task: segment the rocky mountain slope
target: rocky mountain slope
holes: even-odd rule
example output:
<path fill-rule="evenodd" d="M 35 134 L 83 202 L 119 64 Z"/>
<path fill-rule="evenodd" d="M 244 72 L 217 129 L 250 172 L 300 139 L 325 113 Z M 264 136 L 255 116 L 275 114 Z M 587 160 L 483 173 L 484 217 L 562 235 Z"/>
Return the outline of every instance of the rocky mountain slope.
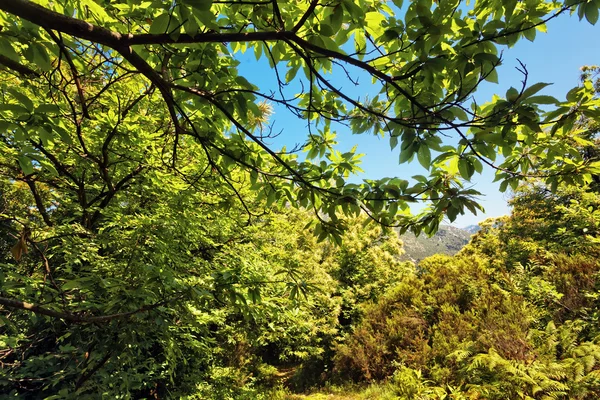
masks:
<path fill-rule="evenodd" d="M 404 246 L 405 253 L 400 257 L 404 260 L 417 262 L 429 256 L 436 254 L 445 254 L 452 255 L 456 253 L 469 242 L 471 236 L 475 233 L 474 226 L 470 226 L 464 229 L 446 225 L 442 225 L 434 236 L 428 238 L 425 234 L 418 237 L 411 233 L 407 233 L 401 236 Z"/>
<path fill-rule="evenodd" d="M 478 232 L 481 228 L 479 225 L 469 225 L 461 229 L 470 233 L 470 234 L 474 234 Z"/>

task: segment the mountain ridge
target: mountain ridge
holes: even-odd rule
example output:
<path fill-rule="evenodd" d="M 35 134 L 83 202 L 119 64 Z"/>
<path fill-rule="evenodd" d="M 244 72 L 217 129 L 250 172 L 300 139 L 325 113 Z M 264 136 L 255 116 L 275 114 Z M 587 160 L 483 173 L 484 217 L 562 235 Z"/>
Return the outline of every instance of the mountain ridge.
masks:
<path fill-rule="evenodd" d="M 403 242 L 403 246 L 405 253 L 400 256 L 401 260 L 410 261 L 417 263 L 425 258 L 435 254 L 441 254 L 454 255 L 464 247 L 470 240 L 472 235 L 479 230 L 479 226 L 471 225 L 464 228 L 459 228 L 448 225 L 441 225 L 437 233 L 431 237 L 424 235 L 416 236 L 411 233 L 406 233 L 400 237 Z"/>

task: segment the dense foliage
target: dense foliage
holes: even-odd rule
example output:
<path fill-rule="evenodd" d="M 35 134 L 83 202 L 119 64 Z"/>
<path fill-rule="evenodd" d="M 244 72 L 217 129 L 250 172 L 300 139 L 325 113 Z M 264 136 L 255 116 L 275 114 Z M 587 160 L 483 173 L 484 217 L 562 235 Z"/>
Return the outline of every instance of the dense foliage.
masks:
<path fill-rule="evenodd" d="M 339 345 L 335 358 L 337 371 L 354 379 L 379 380 L 390 377 L 392 391 L 401 398 L 480 398 L 493 399 L 516 398 L 549 398 L 594 399 L 600 397 L 600 347 L 599 314 L 600 264 L 598 257 L 598 228 L 600 221 L 600 194 L 585 188 L 562 190 L 554 195 L 538 184 L 520 188 L 512 203 L 512 216 L 488 221 L 467 246 L 456 257 L 434 256 L 421 261 L 419 267 L 386 293 L 378 302 L 368 305 L 362 321 L 344 343 Z"/>
<path fill-rule="evenodd" d="M 479 1 L 465 5 L 458 1 L 418 0 L 405 5 L 401 0 L 338 0 L 328 3 L 293 1 L 180 0 L 171 2 L 132 0 L 85 0 L 49 1 L 12 0 L 0 2 L 0 65 L 3 69 L 0 128 L 5 132 L 3 152 L 10 152 L 11 178 L 22 176 L 39 183 L 57 175 L 80 188 L 79 211 L 84 214 L 102 209 L 130 178 L 144 175 L 158 161 L 145 151 L 160 150 L 163 174 L 182 175 L 191 183 L 203 168 L 212 170 L 221 189 L 235 195 L 251 216 L 258 213 L 241 193 L 248 188 L 271 204 L 278 201 L 315 210 L 317 214 L 329 216 L 313 224 L 317 235 L 340 239 L 344 215 L 367 214 L 380 223 L 430 233 L 436 230 L 445 214 L 453 221 L 459 213 L 478 211 L 477 191 L 462 185 L 486 165 L 496 170 L 502 189 L 515 188 L 524 177 L 536 176 L 554 189 L 560 182 L 584 184 L 599 167 L 598 162 L 587 159 L 574 149 L 586 136 L 572 126 L 582 118 L 598 118 L 598 105 L 591 82 L 571 89 L 564 102 L 540 93 L 549 83 L 529 83 L 527 69 L 522 65 L 523 83 L 486 103 L 475 103 L 472 96 L 482 82 L 497 82 L 502 48 L 545 31 L 546 21 L 573 12 L 595 25 L 600 5 L 597 1 Z M 399 146 L 401 163 L 416 159 L 430 174 L 409 180 L 395 177 L 349 184 L 348 175 L 360 169 L 356 149 L 343 153 L 336 149 L 336 130 L 387 137 L 392 149 Z M 268 122 L 268 114 L 274 108 L 285 115 L 287 127 L 296 119 L 305 132 L 295 148 L 279 149 L 272 144 L 279 129 Z M 69 175 L 73 163 L 88 163 L 99 193 L 87 195 L 92 176 L 77 184 Z M 257 65 L 243 65 L 244 52 L 254 53 L 260 67 L 271 73 L 258 81 L 251 70 Z M 415 215 L 408 206 L 421 201 L 427 205 Z M 202 167 L 196 171 L 186 170 L 191 158 Z M 49 214 L 47 204 L 38 200 L 37 207 Z M 58 140 L 64 147 L 52 147 Z"/>
<path fill-rule="evenodd" d="M 597 395 L 597 358 L 598 152 L 594 137 L 599 116 L 593 67 L 563 101 L 540 94 L 546 83 L 529 84 L 524 65 L 522 86 L 481 105 L 469 100 L 482 81 L 496 82 L 501 48 L 545 30 L 548 20 L 573 11 L 594 25 L 598 18 L 599 1 L 479 1 L 467 6 L 458 1 L 335 1 L 331 2 L 206 0 L 157 1 L 126 0 L 0 0 L 0 395 L 27 398 L 258 398 L 260 387 L 276 386 L 281 368 L 299 368 L 289 385 L 310 386 L 344 373 L 358 380 L 396 379 L 400 388 L 421 387 L 435 394 L 454 389 L 459 393 L 586 396 Z M 476 191 L 462 185 L 486 165 L 495 169 L 503 191 L 532 176 L 539 181 L 516 197 L 513 217 L 489 224 L 461 256 L 431 258 L 417 267 L 400 261 L 401 241 L 387 226 L 434 233 L 445 215 L 453 221 L 460 212 L 477 212 Z M 430 175 L 349 183 L 350 174 L 359 170 L 359 153 L 338 151 L 335 130 L 381 135 L 400 150 L 400 163 L 416 160 Z M 295 148 L 275 148 L 276 130 L 270 117 L 275 109 L 297 119 L 307 132 Z M 242 64 L 245 52 L 255 53 L 258 64 L 271 72 L 274 90 Z M 369 98 L 348 88 L 358 79 L 369 82 Z M 409 206 L 417 201 L 427 205 L 417 214 Z"/>
<path fill-rule="evenodd" d="M 67 212 L 60 230 L 50 229 L 44 234 L 28 231 L 23 222 L 32 217 L 26 202 L 35 203 L 26 184 L 7 183 L 3 188 L 2 237 L 11 238 L 2 243 L 1 301 L 22 297 L 36 304 L 12 302 L 0 315 L 2 326 L 0 333 L 2 371 L 0 392 L 22 395 L 40 393 L 62 397 L 103 394 L 113 397 L 174 397 L 193 393 L 201 397 L 238 398 L 255 384 L 270 382 L 273 365 L 322 360 L 334 340 L 356 316 L 356 303 L 375 299 L 401 277 L 406 267 L 397 258 L 401 249 L 397 234 L 385 235 L 379 227 L 363 228 L 364 219 L 353 221 L 340 248 L 327 242 L 317 244 L 317 238 L 302 230 L 311 214 L 291 211 L 264 214 L 259 221 L 247 226 L 237 224 L 243 210 L 230 208 L 226 211 L 187 192 L 182 181 L 182 195 L 175 198 L 160 196 L 167 188 L 160 180 L 155 187 L 150 181 L 130 188 L 130 194 L 138 189 L 148 195 L 119 204 L 120 217 L 94 234 L 83 231 Z M 133 202 L 144 201 L 144 208 Z"/>

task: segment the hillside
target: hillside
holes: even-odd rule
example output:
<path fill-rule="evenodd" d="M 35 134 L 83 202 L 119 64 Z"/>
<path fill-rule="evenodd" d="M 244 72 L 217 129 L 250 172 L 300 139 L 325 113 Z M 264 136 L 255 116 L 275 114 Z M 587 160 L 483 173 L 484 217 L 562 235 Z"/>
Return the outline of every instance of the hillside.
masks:
<path fill-rule="evenodd" d="M 401 236 L 404 246 L 405 253 L 401 257 L 402 260 L 408 260 L 417 262 L 425 258 L 435 254 L 441 254 L 454 255 L 463 247 L 468 243 L 473 233 L 466 230 L 450 226 L 443 225 L 435 235 L 431 237 L 424 235 L 417 237 L 411 233 L 407 233 Z"/>
<path fill-rule="evenodd" d="M 461 229 L 463 230 L 471 234 L 471 235 L 476 233 L 480 231 L 481 229 L 482 228 L 478 225 L 469 225 Z"/>

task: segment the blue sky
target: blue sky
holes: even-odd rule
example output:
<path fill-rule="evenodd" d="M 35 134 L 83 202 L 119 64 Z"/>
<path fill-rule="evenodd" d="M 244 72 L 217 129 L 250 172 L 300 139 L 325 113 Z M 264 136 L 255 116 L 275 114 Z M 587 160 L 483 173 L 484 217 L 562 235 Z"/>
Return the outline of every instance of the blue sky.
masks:
<path fill-rule="evenodd" d="M 520 87 L 523 76 L 514 68 L 519 65 L 517 59 L 525 64 L 529 73 L 528 85 L 538 82 L 554 83 L 544 90 L 543 94 L 551 95 L 561 100 L 569 90 L 578 84 L 579 68 L 584 65 L 600 65 L 600 25 L 592 26 L 585 21 L 580 21 L 576 15 L 563 15 L 547 23 L 548 33 L 537 32 L 537 37 L 533 43 L 523 39 L 510 49 L 503 47 L 503 64 L 498 68 L 500 84 L 486 83 L 481 86 L 475 96 L 478 103 L 489 101 L 494 93 L 503 95 L 510 86 Z M 399 176 L 405 179 L 425 172 L 416 161 L 409 164 L 398 164 L 398 147 L 391 153 L 388 138 L 379 138 L 372 135 L 351 135 L 345 127 L 338 127 L 338 138 L 340 150 L 345 151 L 358 144 L 358 152 L 365 154 L 362 165 L 364 172 L 352 180 L 359 181 L 364 178 L 373 179 L 385 177 Z M 510 195 L 499 192 L 497 183 L 493 183 L 493 170 L 485 169 L 482 175 L 476 175 L 472 180 L 471 185 L 483 194 L 479 199 L 485 210 L 485 214 L 473 215 L 469 213 L 458 217 L 453 225 L 461 227 L 477 223 L 488 217 L 496 217 L 509 213 L 507 202 Z M 286 146 L 290 147 L 305 140 L 307 133 L 305 124 L 287 113 L 284 109 L 275 106 L 275 113 L 272 118 L 275 131 L 282 131 L 282 135 L 272 142 L 274 147 Z M 274 75 L 264 60 L 257 62 L 251 51 L 236 57 L 241 61 L 240 72 L 264 91 L 276 89 Z M 342 87 L 354 96 L 363 96 L 371 91 L 370 82 L 362 82 L 358 88 L 349 83 L 344 77 L 334 76 L 331 81 L 338 87 Z M 287 89 L 286 95 L 294 94 L 294 90 Z"/>

